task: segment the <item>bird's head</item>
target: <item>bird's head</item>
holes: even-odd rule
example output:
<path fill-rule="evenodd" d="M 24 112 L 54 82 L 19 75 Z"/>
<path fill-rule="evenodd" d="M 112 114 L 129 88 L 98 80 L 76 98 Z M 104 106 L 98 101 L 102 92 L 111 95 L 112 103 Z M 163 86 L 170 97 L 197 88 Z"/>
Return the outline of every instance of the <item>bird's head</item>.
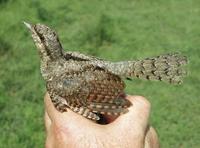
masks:
<path fill-rule="evenodd" d="M 48 56 L 53 59 L 58 58 L 62 56 L 62 47 L 59 41 L 59 39 L 57 33 L 53 30 L 47 26 L 42 24 L 38 24 L 34 25 L 24 22 L 25 25 L 30 31 L 35 44 L 39 51 L 41 56 L 41 58 L 45 56 Z"/>

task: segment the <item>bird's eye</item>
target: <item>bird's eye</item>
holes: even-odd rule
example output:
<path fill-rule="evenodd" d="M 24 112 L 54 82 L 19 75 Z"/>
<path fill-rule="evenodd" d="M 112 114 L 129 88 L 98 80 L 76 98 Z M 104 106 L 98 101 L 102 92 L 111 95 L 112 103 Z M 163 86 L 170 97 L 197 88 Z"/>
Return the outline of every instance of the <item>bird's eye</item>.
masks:
<path fill-rule="evenodd" d="M 41 38 L 39 39 L 44 40 L 44 36 L 42 34 L 38 36 Z"/>

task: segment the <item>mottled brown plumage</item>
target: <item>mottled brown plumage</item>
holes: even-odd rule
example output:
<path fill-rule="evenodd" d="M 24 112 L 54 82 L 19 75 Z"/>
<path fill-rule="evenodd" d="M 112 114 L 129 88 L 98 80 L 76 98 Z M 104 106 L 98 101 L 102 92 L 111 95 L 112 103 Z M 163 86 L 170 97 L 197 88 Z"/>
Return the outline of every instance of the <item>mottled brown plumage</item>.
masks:
<path fill-rule="evenodd" d="M 57 35 L 55 31 L 44 25 L 40 24 L 32 25 L 25 23 L 25 25 L 30 29 L 34 41 L 39 51 L 41 59 L 41 72 L 46 84 L 47 90 L 54 105 L 60 111 L 66 111 L 68 108 L 82 115 L 87 118 L 94 120 L 99 120 L 98 114 L 119 115 L 127 112 L 128 108 L 131 104 L 125 97 L 124 91 L 125 85 L 122 79 L 125 78 L 131 78 L 135 77 L 147 79 L 164 81 L 175 84 L 178 84 L 182 82 L 182 77 L 186 74 L 182 67 L 187 62 L 186 57 L 176 54 L 171 54 L 163 55 L 152 58 L 147 58 L 143 60 L 112 62 L 103 60 L 92 56 L 88 56 L 77 52 L 64 52 Z"/>

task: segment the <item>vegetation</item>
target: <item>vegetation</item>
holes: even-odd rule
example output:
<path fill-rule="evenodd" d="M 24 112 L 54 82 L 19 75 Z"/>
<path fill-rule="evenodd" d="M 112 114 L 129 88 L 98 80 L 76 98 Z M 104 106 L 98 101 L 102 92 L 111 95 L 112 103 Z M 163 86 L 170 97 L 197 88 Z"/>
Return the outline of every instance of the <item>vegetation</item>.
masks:
<path fill-rule="evenodd" d="M 157 130 L 162 147 L 175 147 L 186 148 L 190 147 L 195 148 L 200 147 L 200 91 L 200 79 L 199 75 L 200 55 L 200 2 L 195 0 L 170 0 L 166 1 L 160 0 L 126 0 L 122 1 L 118 0 L 80 0 L 74 1 L 68 0 L 46 1 L 32 0 L 28 1 L 20 0 L 0 0 L 0 134 L 0 148 L 27 147 L 44 147 L 45 135 L 43 119 L 43 98 L 45 91 L 45 85 L 39 70 L 39 57 L 36 50 L 29 33 L 22 23 L 23 20 L 33 23 L 44 23 L 56 29 L 64 46 L 65 50 L 74 50 L 112 60 L 139 59 L 151 56 L 178 51 L 188 56 L 189 62 L 187 68 L 189 72 L 183 84 L 179 86 L 175 86 L 160 82 L 153 82 L 135 79 L 131 82 L 127 82 L 127 93 L 138 95 L 142 95 L 148 98 L 152 104 L 151 123 Z"/>

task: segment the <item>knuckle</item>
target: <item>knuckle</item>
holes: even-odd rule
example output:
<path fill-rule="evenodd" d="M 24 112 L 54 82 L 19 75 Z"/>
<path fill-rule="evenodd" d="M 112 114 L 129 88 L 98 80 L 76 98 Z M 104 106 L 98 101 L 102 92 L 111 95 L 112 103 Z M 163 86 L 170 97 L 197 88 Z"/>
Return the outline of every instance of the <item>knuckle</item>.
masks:
<path fill-rule="evenodd" d="M 61 124 L 63 123 L 59 121 L 55 121 L 53 124 L 53 130 L 55 134 L 59 135 L 63 135 L 64 132 L 64 135 L 69 135 L 70 131 L 68 127 L 68 126 Z"/>
<path fill-rule="evenodd" d="M 53 131 L 54 137 L 56 140 L 63 141 L 65 139 L 64 135 L 66 134 L 64 134 L 66 130 L 67 129 L 65 129 L 61 126 L 58 124 L 53 124 L 52 129 L 53 127 Z"/>
<path fill-rule="evenodd" d="M 145 108 L 149 110 L 150 110 L 151 106 L 151 104 L 145 97 L 141 96 L 136 96 L 136 100 Z"/>

